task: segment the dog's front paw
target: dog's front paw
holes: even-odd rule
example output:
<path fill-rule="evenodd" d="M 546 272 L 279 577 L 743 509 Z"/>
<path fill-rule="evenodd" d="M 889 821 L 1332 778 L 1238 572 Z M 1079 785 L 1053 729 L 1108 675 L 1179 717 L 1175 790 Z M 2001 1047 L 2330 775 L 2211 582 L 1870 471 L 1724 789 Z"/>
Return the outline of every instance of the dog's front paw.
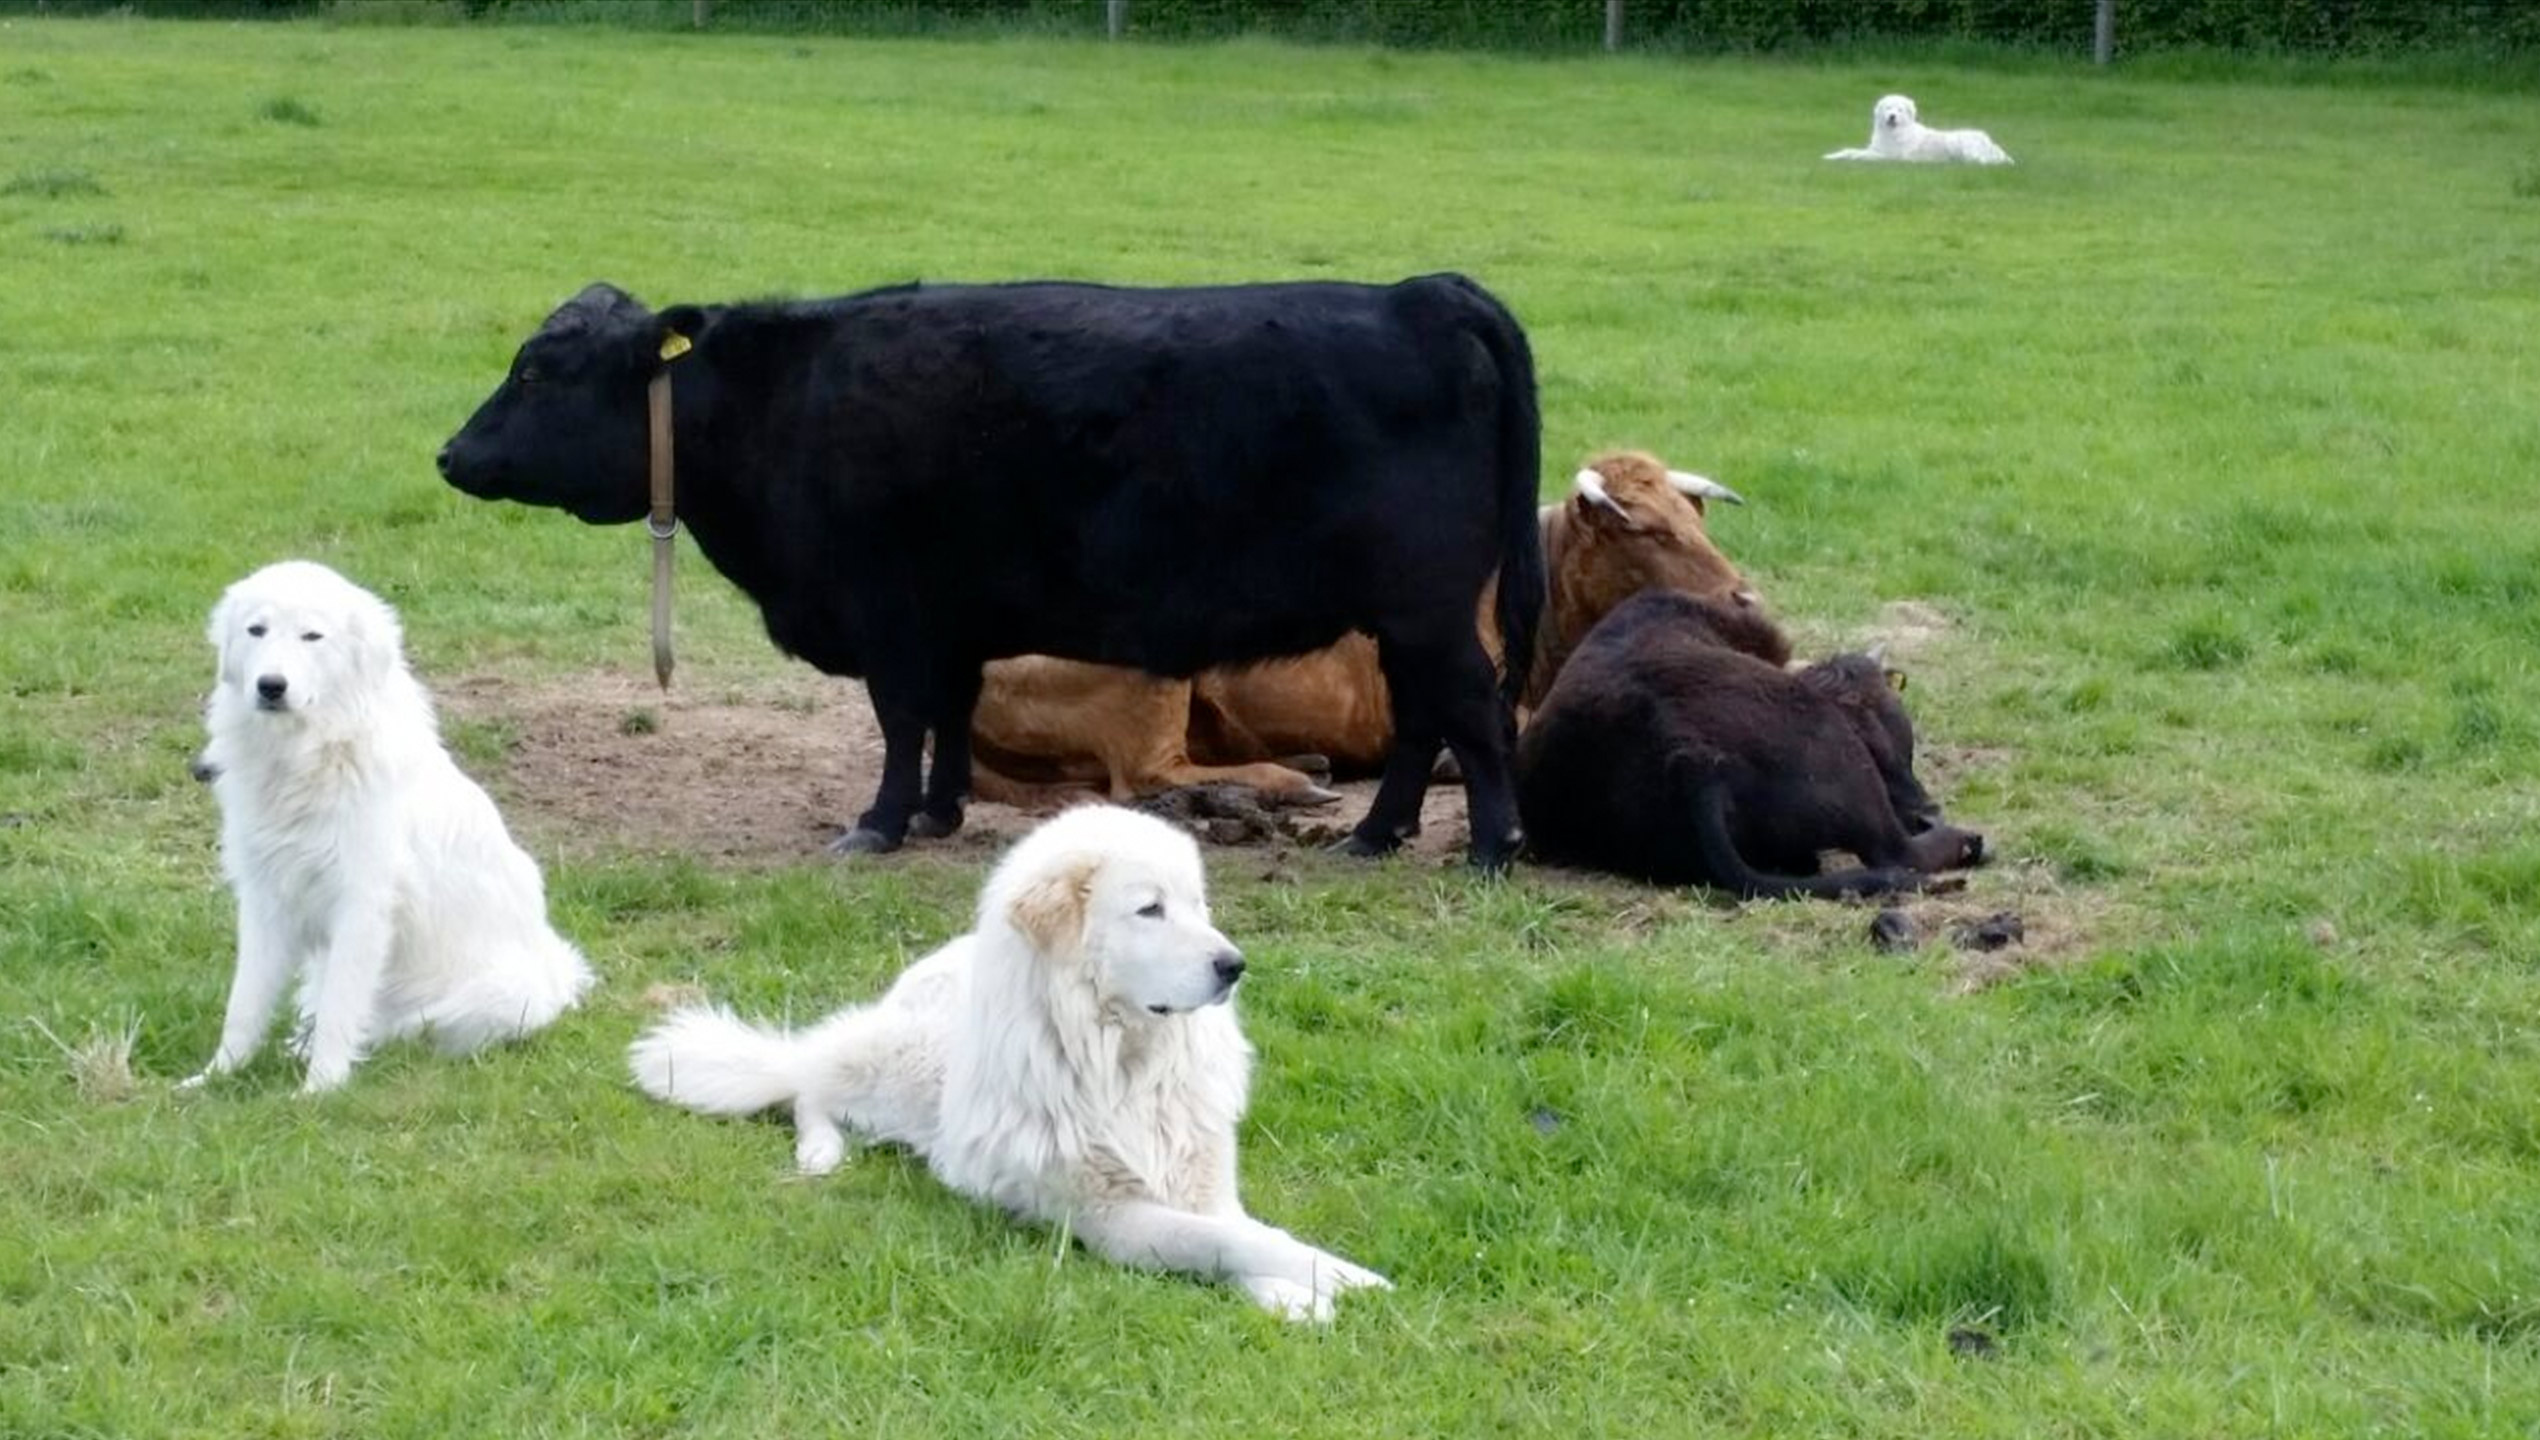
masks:
<path fill-rule="evenodd" d="M 352 1065 L 349 1060 L 312 1060 L 300 1089 L 300 1094 L 312 1096 L 328 1093 L 341 1087 L 350 1077 Z"/>
<path fill-rule="evenodd" d="M 215 1075 L 210 1068 L 177 1081 L 173 1089 L 180 1091 L 192 1091 L 201 1089 L 207 1085 Z"/>
<path fill-rule="evenodd" d="M 1334 1315 L 1330 1296 L 1318 1292 L 1315 1287 L 1276 1276 L 1244 1276 L 1240 1283 L 1257 1305 L 1284 1320 L 1294 1323 L 1328 1324 Z"/>
<path fill-rule="evenodd" d="M 826 1176 L 836 1171 L 846 1159 L 846 1145 L 842 1135 L 834 1131 L 824 1134 L 804 1134 L 797 1139 L 796 1160 L 799 1173 L 807 1177 Z"/>
<path fill-rule="evenodd" d="M 1386 1277 L 1334 1255 L 1319 1250 L 1314 1252 L 1313 1266 L 1316 1292 L 1327 1307 L 1332 1299 L 1347 1291 L 1364 1288 L 1389 1290 L 1393 1287 Z"/>

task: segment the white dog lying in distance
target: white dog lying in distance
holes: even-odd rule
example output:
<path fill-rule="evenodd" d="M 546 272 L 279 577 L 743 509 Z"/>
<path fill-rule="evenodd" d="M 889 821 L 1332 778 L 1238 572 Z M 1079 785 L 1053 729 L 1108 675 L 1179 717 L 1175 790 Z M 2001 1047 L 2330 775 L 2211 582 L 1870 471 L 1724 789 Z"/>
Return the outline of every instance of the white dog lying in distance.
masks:
<path fill-rule="evenodd" d="M 1971 129 L 1943 130 L 1922 126 L 1914 100 L 1902 95 L 1887 95 L 1874 104 L 1872 130 L 1868 147 L 1840 149 L 1823 157 L 1830 160 L 1894 160 L 1914 162 L 1963 162 L 1981 164 L 2011 164 L 2013 159 L 1983 131 Z"/>
<path fill-rule="evenodd" d="M 1244 959 L 1210 923 L 1199 851 L 1189 836 L 1153 817 L 1106 805 L 1063 811 L 1014 845 L 983 887 L 974 929 L 906 968 L 884 995 L 795 1033 L 751 1024 L 718 1007 L 674 1012 L 631 1047 L 634 1081 L 650 1095 L 704 1114 L 741 1115 L 790 1106 L 802 1172 L 826 1174 L 845 1159 L 848 1136 L 909 1146 L 947 1186 L 1027 1220 L 1066 1226 L 1086 1246 L 1120 1264 L 1231 1279 L 1264 1307 L 1290 1319 L 1329 1320 L 1338 1294 L 1385 1279 L 1246 1215 L 1238 1197 L 1236 1130 L 1246 1102 L 1251 1053 L 1230 1006 Z"/>
<path fill-rule="evenodd" d="M 231 586 L 212 613 L 207 635 L 220 654 L 217 681 L 205 710 L 209 741 L 196 766 L 222 808 L 222 863 L 238 900 L 238 957 L 219 1047 L 189 1088 L 246 1063 L 260 1048 L 284 985 L 296 976 L 306 1092 L 338 1087 L 371 1045 L 424 1031 L 453 1054 L 536 1031 L 574 1005 L 593 978 L 582 956 L 548 926 L 541 872 L 511 839 L 486 792 L 459 770 L 441 744 L 429 698 L 405 665 L 397 616 L 383 601 L 320 564 L 292 560 L 266 567 Z"/>

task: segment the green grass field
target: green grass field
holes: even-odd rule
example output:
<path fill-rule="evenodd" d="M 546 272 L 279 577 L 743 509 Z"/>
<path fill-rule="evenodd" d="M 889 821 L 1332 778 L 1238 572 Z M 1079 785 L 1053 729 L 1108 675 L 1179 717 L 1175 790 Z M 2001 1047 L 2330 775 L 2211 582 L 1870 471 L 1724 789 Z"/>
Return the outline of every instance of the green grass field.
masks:
<path fill-rule="evenodd" d="M 0 1433 L 8 1436 L 1033 1434 L 2498 1435 L 2540 1428 L 2540 630 L 2540 109 L 2517 93 L 2140 81 L 2045 67 L 1507 59 L 1231 44 L 1202 47 L 68 22 L 0 23 L 0 1293 Z M 862 994 L 965 922 L 977 853 L 737 866 L 573 838 L 514 806 L 604 989 L 538 1043 L 457 1064 L 394 1048 L 314 1103 L 279 1056 L 202 1095 L 170 1092 L 214 1044 L 232 943 L 210 800 L 183 775 L 210 666 L 201 616 L 226 581 L 287 553 L 329 560 L 398 603 L 429 681 L 642 671 L 641 536 L 456 496 L 429 462 L 546 309 L 599 276 L 661 304 L 928 279 L 1390 277 L 1451 266 L 1482 278 L 1529 324 L 1542 374 L 1548 484 L 1603 444 L 1649 446 L 1748 495 L 1715 529 L 1813 649 L 1859 640 L 1914 602 L 1913 703 L 1951 806 L 2006 857 L 1967 897 L 2025 911 L 2040 961 L 1973 994 L 1948 947 L 1876 956 L 1860 908 L 1730 907 L 1529 871 L 1496 886 L 1433 865 L 1219 857 L 1220 920 L 1256 961 L 1243 1004 L 1262 1057 L 1243 1171 L 1254 1211 L 1394 1277 L 1322 1334 L 1282 1328 L 1227 1290 L 1119 1272 L 959 1202 L 896 1154 L 797 1184 L 782 1126 L 710 1122 L 638 1101 L 619 1063 L 655 982 L 696 981 L 755 1010 L 808 1015 Z M 2022 162 L 1990 173 L 1821 165 L 1895 88 L 1937 123 L 1986 125 Z M 751 698 L 802 681 L 691 555 L 681 683 Z M 137 1090 L 81 1089 L 60 1048 L 132 1029 Z M 502 794 L 507 732 L 470 726 L 460 751 Z"/>

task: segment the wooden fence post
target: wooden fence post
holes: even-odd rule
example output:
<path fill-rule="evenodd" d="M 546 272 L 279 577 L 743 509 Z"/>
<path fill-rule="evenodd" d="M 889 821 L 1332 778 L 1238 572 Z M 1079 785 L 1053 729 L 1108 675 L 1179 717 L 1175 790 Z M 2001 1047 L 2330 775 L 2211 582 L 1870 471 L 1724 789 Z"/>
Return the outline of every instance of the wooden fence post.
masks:
<path fill-rule="evenodd" d="M 2112 62 L 2115 38 L 2115 0 L 2097 0 L 2095 11 L 2093 51 L 2094 64 L 2104 67 Z"/>
<path fill-rule="evenodd" d="M 1114 41 L 1121 39 L 1124 31 L 1128 0 L 1106 0 L 1106 26 L 1107 38 Z"/>
<path fill-rule="evenodd" d="M 711 0 L 692 0 L 692 28 L 702 29 L 706 27 L 710 12 Z"/>
<path fill-rule="evenodd" d="M 1619 51 L 1622 42 L 1624 23 L 1624 0 L 1606 0 L 1604 11 L 1604 49 L 1609 53 Z"/>

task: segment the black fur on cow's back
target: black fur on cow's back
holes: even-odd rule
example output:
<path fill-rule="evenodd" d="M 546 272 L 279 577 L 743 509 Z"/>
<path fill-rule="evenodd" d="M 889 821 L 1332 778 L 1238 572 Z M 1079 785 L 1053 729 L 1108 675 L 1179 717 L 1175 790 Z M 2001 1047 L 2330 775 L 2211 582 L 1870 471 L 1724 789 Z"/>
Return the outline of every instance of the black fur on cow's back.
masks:
<path fill-rule="evenodd" d="M 1540 459 L 1533 368 L 1522 329 L 1488 293 L 1462 276 L 1439 274 L 1384 287 L 1309 284 L 1147 292 L 1065 282 L 897 287 L 832 300 L 695 309 L 697 362 L 680 361 L 682 506 L 709 558 L 763 605 L 778 643 L 834 672 L 862 673 L 861 652 L 828 616 L 792 613 L 825 588 L 805 581 L 832 563 L 896 565 L 918 554 L 977 567 L 953 588 L 974 613 L 938 605 L 918 623 L 947 625 L 988 655 L 1043 651 L 1179 674 L 1217 663 L 1304 652 L 1383 619 L 1355 589 L 1411 589 L 1430 565 L 1457 565 L 1453 488 L 1482 485 L 1491 493 L 1488 567 L 1505 576 L 1497 603 L 1512 687 L 1522 685 L 1544 594 L 1536 511 Z M 1482 475 L 1332 472 L 1332 456 L 1382 453 L 1379 436 L 1317 434 L 1316 423 L 1382 421 L 1391 389 L 1404 416 L 1440 413 L 1439 385 L 1493 390 Z M 1281 312 L 1318 301 L 1367 306 L 1372 295 L 1433 337 L 1427 349 L 1370 366 Z M 1253 333 L 1194 348 L 1176 331 L 1175 305 L 1189 305 L 1194 327 L 1249 313 Z M 773 426 L 787 441 L 763 461 L 725 440 Z M 806 368 L 829 411 L 803 414 Z M 861 535 L 888 534 L 887 553 L 861 554 Z M 811 536 L 845 548 L 814 556 L 800 550 Z M 1471 370 L 1455 369 L 1457 343 L 1475 347 Z M 719 513 L 746 490 L 751 517 Z M 805 468 L 804 457 L 836 454 L 835 469 Z M 912 576 L 918 591 L 942 591 L 941 576 Z M 688 415 L 711 417 L 692 440 Z"/>

